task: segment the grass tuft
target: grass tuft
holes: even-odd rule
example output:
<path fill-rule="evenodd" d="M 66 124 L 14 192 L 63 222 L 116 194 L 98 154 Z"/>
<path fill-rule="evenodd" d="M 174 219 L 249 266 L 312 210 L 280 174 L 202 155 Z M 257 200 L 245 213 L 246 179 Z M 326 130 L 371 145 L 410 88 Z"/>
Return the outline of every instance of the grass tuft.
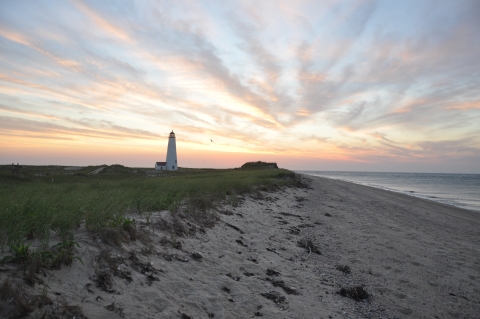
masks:
<path fill-rule="evenodd" d="M 29 302 L 28 296 L 18 287 L 14 287 L 8 279 L 0 285 L 0 316 L 4 316 L 14 318 L 26 316 L 33 310 Z"/>

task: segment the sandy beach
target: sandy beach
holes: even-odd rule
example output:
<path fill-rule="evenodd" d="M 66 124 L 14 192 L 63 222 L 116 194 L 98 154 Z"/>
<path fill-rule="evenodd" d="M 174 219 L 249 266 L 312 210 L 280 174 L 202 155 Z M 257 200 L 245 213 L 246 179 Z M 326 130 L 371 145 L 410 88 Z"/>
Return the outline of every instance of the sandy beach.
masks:
<path fill-rule="evenodd" d="M 216 213 L 220 218 L 212 228 L 203 227 L 182 218 L 180 211 L 174 219 L 169 211 L 154 212 L 137 220 L 137 240 L 123 243 L 119 246 L 112 245 L 80 228 L 75 237 L 81 247 L 76 250 L 84 265 L 76 260 L 73 265 L 38 273 L 34 287 L 25 284 L 23 272 L 10 263 L 0 267 L 0 282 L 8 281 L 19 291 L 29 296 L 46 295 L 50 301 L 40 308 L 30 312 L 29 317 L 36 318 L 62 311 L 65 318 L 277 318 L 480 318 L 480 213 L 441 204 L 401 194 L 331 179 L 303 176 L 310 186 L 306 188 L 287 188 L 272 192 L 260 192 L 243 196 L 237 206 L 221 202 Z M 17 310 L 13 300 L 1 302 L 0 317 L 11 317 Z M 350 297 L 352 292 L 366 292 L 368 296 L 360 294 L 358 302 Z"/>

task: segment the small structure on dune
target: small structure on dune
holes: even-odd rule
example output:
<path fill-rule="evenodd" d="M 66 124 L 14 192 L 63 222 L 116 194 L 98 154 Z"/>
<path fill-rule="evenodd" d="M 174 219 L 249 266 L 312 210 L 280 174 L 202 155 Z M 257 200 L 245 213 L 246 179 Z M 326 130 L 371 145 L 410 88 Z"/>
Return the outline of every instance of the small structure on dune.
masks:
<path fill-rule="evenodd" d="M 177 156 L 176 147 L 176 141 L 175 134 L 172 129 L 172 131 L 169 135 L 168 145 L 167 149 L 166 162 L 156 162 L 155 165 L 155 170 L 178 170 Z"/>
<path fill-rule="evenodd" d="M 242 165 L 241 168 L 242 169 L 278 169 L 278 167 L 277 163 L 271 162 L 271 163 L 260 161 L 256 161 L 258 162 L 248 162 Z"/>
<path fill-rule="evenodd" d="M 20 167 L 18 162 L 16 166 L 13 162 L 12 164 L 12 175 L 14 174 L 19 175 L 20 171 Z"/>

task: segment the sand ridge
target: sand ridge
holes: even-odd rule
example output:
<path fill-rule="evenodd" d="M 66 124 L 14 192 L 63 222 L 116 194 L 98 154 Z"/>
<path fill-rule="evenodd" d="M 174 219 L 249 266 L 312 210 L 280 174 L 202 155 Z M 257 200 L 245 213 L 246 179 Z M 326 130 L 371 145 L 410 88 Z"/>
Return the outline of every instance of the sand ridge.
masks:
<path fill-rule="evenodd" d="M 178 236 L 164 227 L 172 222 L 170 212 L 154 212 L 149 217 L 150 224 L 136 216 L 139 233 L 149 233 L 148 239 L 123 244 L 119 247 L 111 246 L 81 228 L 75 236 L 81 247 L 77 252 L 86 265 L 76 262 L 70 267 L 63 266 L 61 270 L 48 270 L 38 277 L 44 281 L 31 288 L 22 282 L 22 272 L 9 265 L 2 267 L 0 274 L 1 282 L 7 277 L 33 294 L 41 294 L 48 283 L 48 295 L 54 303 L 30 314 L 31 318 L 41 316 L 47 307 L 60 307 L 61 303 L 78 306 L 86 318 L 257 318 L 477 318 L 480 311 L 480 249 L 478 244 L 480 220 L 475 213 L 404 195 L 330 179 L 311 177 L 309 188 L 287 188 L 274 192 L 259 192 L 244 196 L 237 207 L 224 203 L 218 209 L 219 220 L 213 228 L 202 228 L 187 220 L 181 220 L 186 236 Z M 338 294 L 341 289 L 362 286 L 371 295 L 367 301 L 356 301 Z M 339 266 L 348 266 L 350 273 L 341 271 Z"/>

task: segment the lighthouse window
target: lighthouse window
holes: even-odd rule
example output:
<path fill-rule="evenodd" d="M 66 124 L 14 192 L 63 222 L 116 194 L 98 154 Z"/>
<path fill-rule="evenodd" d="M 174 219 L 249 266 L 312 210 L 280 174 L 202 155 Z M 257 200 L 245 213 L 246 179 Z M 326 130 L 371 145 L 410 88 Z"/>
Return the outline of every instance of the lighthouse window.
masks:
<path fill-rule="evenodd" d="M 174 166 L 172 166 L 172 169 L 174 169 Z"/>

